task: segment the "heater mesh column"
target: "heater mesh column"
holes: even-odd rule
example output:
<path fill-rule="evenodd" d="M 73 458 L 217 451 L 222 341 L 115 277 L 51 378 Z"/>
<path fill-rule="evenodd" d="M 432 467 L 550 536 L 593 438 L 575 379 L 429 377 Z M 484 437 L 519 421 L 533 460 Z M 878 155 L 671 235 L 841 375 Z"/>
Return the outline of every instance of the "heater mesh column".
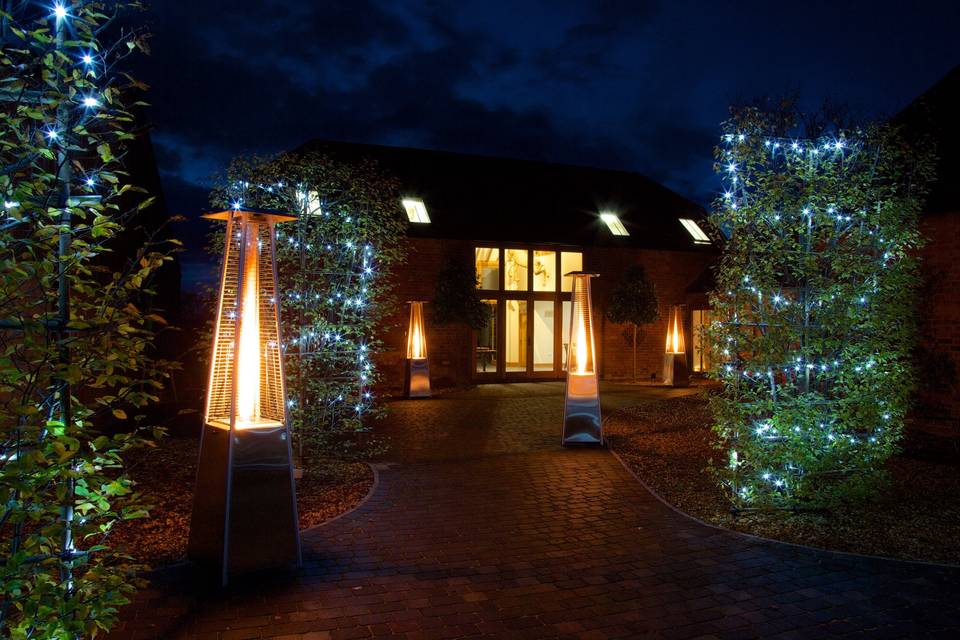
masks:
<path fill-rule="evenodd" d="M 206 424 L 216 421 L 229 425 L 233 411 L 234 375 L 234 363 L 238 326 L 241 252 L 242 242 L 240 227 L 232 218 L 227 221 L 224 262 L 216 323 L 205 419 Z"/>
<path fill-rule="evenodd" d="M 263 419 L 281 422 L 285 420 L 285 409 L 284 405 L 285 389 L 282 373 L 279 328 L 277 309 L 279 305 L 276 288 L 276 274 L 273 266 L 274 256 L 274 230 L 272 225 L 258 225 L 258 237 L 261 248 L 259 256 L 261 278 L 259 283 L 260 293 L 259 307 L 260 325 L 260 339 L 262 359 L 260 370 L 260 414 Z"/>

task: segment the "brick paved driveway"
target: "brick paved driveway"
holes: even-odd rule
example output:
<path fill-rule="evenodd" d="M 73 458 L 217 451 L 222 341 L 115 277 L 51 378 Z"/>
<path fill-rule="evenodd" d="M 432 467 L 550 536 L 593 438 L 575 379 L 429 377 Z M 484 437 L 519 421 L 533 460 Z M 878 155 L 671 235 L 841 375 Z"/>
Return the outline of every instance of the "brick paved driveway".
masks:
<path fill-rule="evenodd" d="M 357 511 L 304 534 L 305 567 L 294 579 L 259 579 L 219 592 L 192 583 L 186 570 L 168 572 L 130 608 L 116 637 L 283 638 L 453 638 L 475 636 L 502 638 L 770 638 L 815 638 L 854 635 L 877 637 L 956 637 L 960 630 L 960 570 L 847 557 L 756 541 L 704 527 L 671 511 L 646 492 L 607 451 L 561 449 L 558 445 L 562 409 L 559 384 L 486 387 L 430 400 L 397 402 L 381 432 L 394 442 L 390 463 L 380 466 L 380 487 Z M 669 393 L 661 390 L 609 387 L 604 401 L 608 407 L 636 402 L 639 397 Z"/>

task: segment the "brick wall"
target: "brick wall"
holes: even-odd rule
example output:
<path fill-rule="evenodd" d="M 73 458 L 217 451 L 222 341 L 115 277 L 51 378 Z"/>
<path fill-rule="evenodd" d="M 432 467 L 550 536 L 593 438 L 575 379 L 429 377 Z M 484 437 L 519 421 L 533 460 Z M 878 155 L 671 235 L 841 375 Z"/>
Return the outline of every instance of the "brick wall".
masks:
<path fill-rule="evenodd" d="M 918 426 L 955 435 L 960 434 L 960 211 L 923 216 L 920 229 L 929 242 L 921 251 L 924 285 L 920 313 L 921 329 L 920 344 L 922 348 L 917 368 L 921 384 L 914 413 Z"/>
<path fill-rule="evenodd" d="M 638 339 L 638 377 L 649 381 L 651 373 L 661 380 L 665 335 L 668 314 L 671 304 L 687 302 L 686 289 L 714 256 L 708 253 L 592 247 L 584 249 L 584 268 L 602 274 L 593 284 L 596 320 L 598 328 L 597 343 L 600 375 L 606 379 L 623 379 L 632 377 L 632 344 L 622 336 L 627 326 L 610 323 L 604 317 L 605 302 L 610 290 L 627 266 L 637 263 L 643 264 L 650 278 L 656 284 L 662 319 L 646 328 Z M 396 283 L 397 311 L 383 323 L 385 350 L 378 358 L 378 368 L 384 373 L 380 392 L 397 393 L 403 391 L 404 377 L 405 334 L 408 322 L 409 306 L 402 303 L 408 300 L 432 300 L 436 284 L 436 274 L 445 262 L 452 257 L 472 262 L 474 243 L 465 241 L 410 238 L 408 263 L 400 268 Z M 435 326 L 428 303 L 425 308 L 431 380 L 436 388 L 473 383 L 472 360 L 473 336 L 471 329 L 461 325 Z M 689 314 L 687 314 L 687 338 L 689 343 Z"/>
<path fill-rule="evenodd" d="M 398 303 L 396 312 L 386 319 L 383 326 L 384 351 L 377 358 L 378 369 L 384 374 L 380 390 L 393 394 L 401 392 L 404 388 L 406 336 L 409 318 L 409 306 L 403 303 L 410 300 L 425 300 L 425 319 L 431 382 L 435 388 L 469 383 L 472 352 L 472 331 L 464 325 L 438 326 L 433 322 L 430 301 L 434 296 L 437 272 L 447 260 L 454 257 L 468 261 L 473 261 L 473 244 L 454 240 L 410 238 L 407 264 L 399 268 L 396 280 L 395 295 Z"/>
<path fill-rule="evenodd" d="M 612 324 L 603 317 L 606 299 L 622 273 L 630 264 L 641 263 L 657 287 L 661 319 L 644 328 L 638 339 L 637 373 L 640 380 L 661 380 L 665 334 L 671 305 L 686 303 L 685 328 L 688 356 L 691 348 L 690 308 L 707 308 L 705 295 L 688 295 L 685 290 L 715 256 L 709 253 L 592 247 L 584 249 L 584 268 L 601 274 L 593 283 L 600 376 L 606 379 L 632 378 L 632 352 L 628 326 Z M 924 216 L 921 229 L 929 242 L 922 252 L 925 287 L 921 313 L 921 345 L 927 353 L 921 359 L 921 388 L 917 394 L 916 421 L 925 427 L 960 434 L 960 256 L 960 215 L 954 213 Z M 404 300 L 432 300 L 438 271 L 447 259 L 455 256 L 468 262 L 473 260 L 473 242 L 411 238 L 408 262 L 399 272 L 396 285 L 398 310 L 383 323 L 385 350 L 378 358 L 378 366 L 385 375 L 381 390 L 396 394 L 403 390 L 405 335 L 409 310 Z M 437 326 L 432 321 L 429 303 L 426 310 L 431 379 L 436 388 L 472 383 L 472 332 L 463 325 Z"/>
<path fill-rule="evenodd" d="M 660 319 L 655 323 L 645 326 L 638 335 L 637 356 L 637 379 L 662 381 L 662 374 L 667 326 L 671 307 L 675 304 L 687 304 L 692 298 L 686 294 L 686 290 L 713 258 L 713 254 L 697 252 L 662 251 L 607 248 L 593 248 L 585 251 L 585 260 L 589 269 L 600 273 L 601 277 L 594 281 L 594 296 L 597 322 L 599 327 L 600 372 L 604 379 L 625 379 L 633 376 L 632 333 L 630 326 L 611 323 L 604 316 L 606 300 L 624 270 L 632 264 L 643 264 L 649 280 L 655 284 L 660 308 Z M 691 343 L 689 307 L 684 317 L 688 357 Z"/>

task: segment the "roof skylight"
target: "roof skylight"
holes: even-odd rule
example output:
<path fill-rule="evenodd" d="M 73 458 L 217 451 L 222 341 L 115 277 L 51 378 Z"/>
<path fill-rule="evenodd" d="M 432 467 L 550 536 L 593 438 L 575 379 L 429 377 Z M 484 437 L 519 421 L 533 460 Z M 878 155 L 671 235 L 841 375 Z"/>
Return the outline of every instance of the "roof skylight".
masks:
<path fill-rule="evenodd" d="M 679 220 L 693 239 L 695 244 L 711 244 L 710 238 L 706 234 L 694 220 L 681 218 Z"/>
<path fill-rule="evenodd" d="M 407 214 L 408 218 L 411 223 L 424 224 L 429 224 L 431 221 L 424 203 L 421 199 L 413 198 L 403 198 L 402 203 Z"/>
<path fill-rule="evenodd" d="M 600 217 L 607 226 L 611 233 L 616 236 L 629 236 L 629 232 L 626 229 L 616 214 L 608 212 L 601 212 Z"/>

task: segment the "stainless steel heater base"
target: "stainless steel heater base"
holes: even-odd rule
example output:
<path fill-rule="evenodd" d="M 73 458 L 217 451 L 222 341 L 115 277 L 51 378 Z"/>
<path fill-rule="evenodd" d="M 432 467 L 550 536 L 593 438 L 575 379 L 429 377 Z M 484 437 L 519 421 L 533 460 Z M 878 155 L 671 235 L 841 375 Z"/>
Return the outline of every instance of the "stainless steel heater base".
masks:
<path fill-rule="evenodd" d="M 666 353 L 664 357 L 664 367 L 663 380 L 665 385 L 677 387 L 685 387 L 689 386 L 689 370 L 686 359 L 686 354 L 682 353 Z"/>
<path fill-rule="evenodd" d="M 428 359 L 424 358 L 420 359 L 408 359 L 407 379 L 408 398 L 422 398 L 431 396 L 430 380 L 429 375 Z"/>
<path fill-rule="evenodd" d="M 572 445 L 603 445 L 602 425 L 598 383 L 595 375 L 580 376 L 570 375 L 567 380 L 562 442 L 563 446 Z"/>
<path fill-rule="evenodd" d="M 188 550 L 189 558 L 200 565 L 218 570 L 224 585 L 230 576 L 253 571 L 295 567 L 301 564 L 300 542 L 290 445 L 285 427 L 278 422 L 274 427 L 229 430 L 205 424 L 202 439 Z"/>

